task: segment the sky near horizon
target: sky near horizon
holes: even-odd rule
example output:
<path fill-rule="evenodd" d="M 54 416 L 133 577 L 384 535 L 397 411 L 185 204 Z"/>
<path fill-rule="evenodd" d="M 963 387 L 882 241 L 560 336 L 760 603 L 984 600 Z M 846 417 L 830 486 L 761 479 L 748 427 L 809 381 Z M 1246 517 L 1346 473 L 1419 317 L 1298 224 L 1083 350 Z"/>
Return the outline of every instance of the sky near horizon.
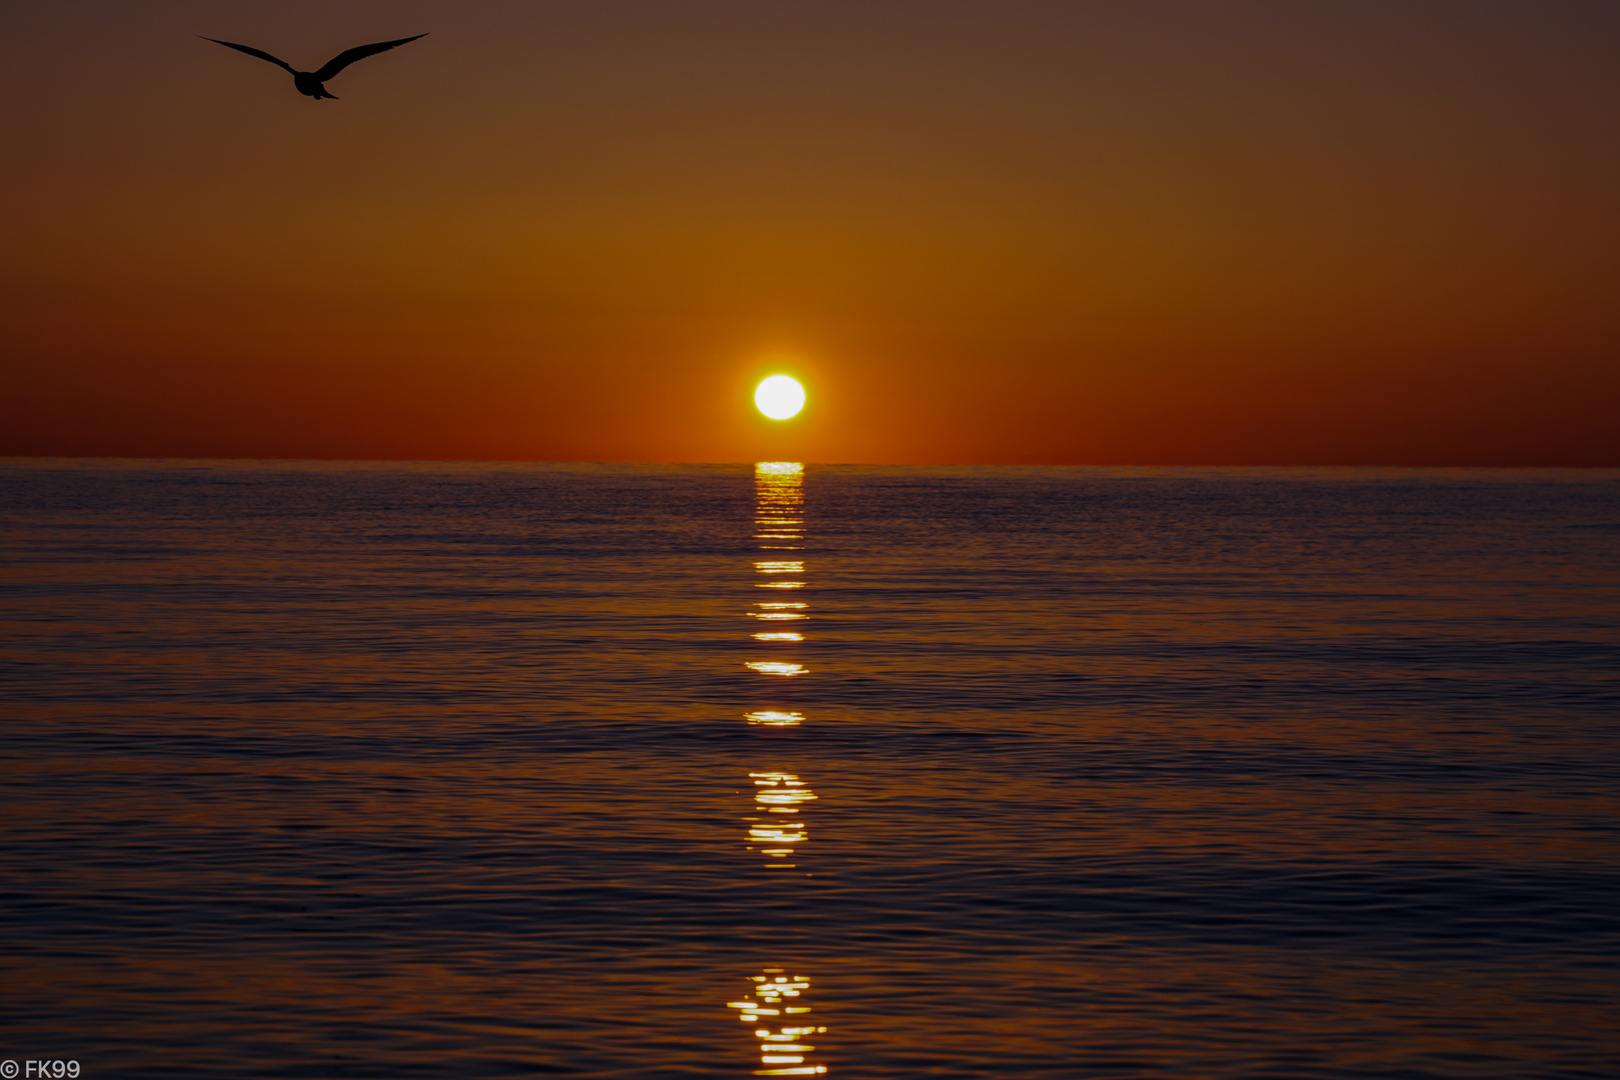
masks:
<path fill-rule="evenodd" d="M 1605 2 L 840 2 L 95 2 L 68 0 L 0 12 L 4 137 L 0 454 L 541 460 L 1353 465 L 1620 465 L 1620 5 Z M 310 70 L 348 46 L 427 32 L 424 39 L 358 63 L 327 84 L 337 102 L 300 97 L 283 71 L 195 36 L 248 43 Z M 810 394 L 804 414 L 779 425 L 752 409 L 753 384 L 776 371 L 799 376 Z"/>

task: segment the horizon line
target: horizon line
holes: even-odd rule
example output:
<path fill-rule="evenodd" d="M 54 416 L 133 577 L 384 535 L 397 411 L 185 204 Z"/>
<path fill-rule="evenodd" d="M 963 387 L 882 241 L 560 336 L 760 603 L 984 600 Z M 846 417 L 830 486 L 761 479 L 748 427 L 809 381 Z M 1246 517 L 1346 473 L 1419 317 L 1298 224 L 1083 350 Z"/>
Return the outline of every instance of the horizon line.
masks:
<path fill-rule="evenodd" d="M 1385 470 L 1412 471 L 1555 471 L 1620 472 L 1620 464 L 1484 464 L 1434 463 L 1424 464 L 1346 463 L 1179 463 L 976 461 L 846 461 L 805 459 L 797 463 L 816 467 L 1058 469 L 1202 470 L 1330 470 L 1353 471 Z M 0 462 L 189 462 L 384 465 L 481 465 L 671 467 L 751 467 L 763 461 L 785 461 L 794 459 L 782 457 L 728 460 L 647 460 L 563 458 L 437 458 L 302 456 L 294 457 L 227 455 L 0 454 Z"/>

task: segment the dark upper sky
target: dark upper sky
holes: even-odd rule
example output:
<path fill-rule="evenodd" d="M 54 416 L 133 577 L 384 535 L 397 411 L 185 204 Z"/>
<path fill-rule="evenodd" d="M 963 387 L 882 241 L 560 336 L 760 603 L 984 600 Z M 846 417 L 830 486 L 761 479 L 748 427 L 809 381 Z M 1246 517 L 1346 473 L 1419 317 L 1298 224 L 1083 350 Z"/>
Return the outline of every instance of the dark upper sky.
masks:
<path fill-rule="evenodd" d="M 4 137 L 0 453 L 446 458 L 1174 463 L 1620 464 L 1620 4 L 1595 3 L 837 2 L 291 2 L 10 4 L 0 16 Z M 337 102 L 300 97 L 283 71 L 195 36 L 248 43 L 310 70 L 348 46 L 428 32 L 427 38 L 355 64 L 327 85 Z M 803 377 L 812 401 L 801 419 L 774 429 L 749 407 L 751 383 L 777 369 Z"/>

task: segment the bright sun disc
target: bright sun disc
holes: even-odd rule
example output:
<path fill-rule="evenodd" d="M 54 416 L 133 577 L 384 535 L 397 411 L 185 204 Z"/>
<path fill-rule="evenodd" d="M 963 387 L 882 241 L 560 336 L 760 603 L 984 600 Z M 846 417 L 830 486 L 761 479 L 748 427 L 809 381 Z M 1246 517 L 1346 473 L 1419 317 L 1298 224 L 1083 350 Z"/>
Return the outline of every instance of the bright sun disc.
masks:
<path fill-rule="evenodd" d="M 805 404 L 806 396 L 803 387 L 796 379 L 786 375 L 773 375 L 763 380 L 756 389 L 754 399 L 757 407 L 767 417 L 777 420 L 789 419 L 799 413 Z"/>

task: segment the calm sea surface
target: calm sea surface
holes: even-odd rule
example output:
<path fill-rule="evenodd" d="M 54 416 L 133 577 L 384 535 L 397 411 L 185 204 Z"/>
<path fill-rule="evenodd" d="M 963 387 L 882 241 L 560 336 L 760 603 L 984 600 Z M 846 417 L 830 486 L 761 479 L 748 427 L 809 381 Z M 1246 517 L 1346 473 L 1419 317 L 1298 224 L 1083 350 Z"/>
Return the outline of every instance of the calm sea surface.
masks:
<path fill-rule="evenodd" d="M 501 466 L 19 461 L 0 462 L 0 1058 L 77 1060 L 84 1077 L 1163 1077 L 1615 1077 L 1620 1068 L 1620 472 L 1554 472 Z"/>

